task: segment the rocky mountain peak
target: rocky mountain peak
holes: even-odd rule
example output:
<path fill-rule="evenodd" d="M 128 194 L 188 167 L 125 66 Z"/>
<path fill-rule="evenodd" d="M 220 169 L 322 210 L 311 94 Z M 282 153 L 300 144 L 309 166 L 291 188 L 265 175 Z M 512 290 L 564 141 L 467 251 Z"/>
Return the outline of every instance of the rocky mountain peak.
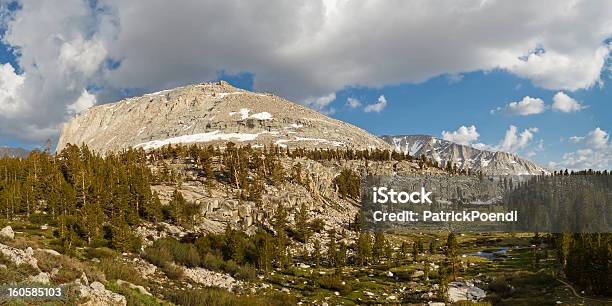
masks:
<path fill-rule="evenodd" d="M 382 136 L 382 139 L 393 146 L 397 150 L 418 157 L 422 155 L 434 160 L 443 165 L 450 161 L 459 168 L 468 168 L 474 171 L 482 171 L 483 174 L 490 175 L 539 175 L 549 173 L 549 170 L 534 163 L 518 156 L 507 152 L 484 150 L 465 145 L 455 143 L 427 135 L 400 135 L 396 136 Z"/>
<path fill-rule="evenodd" d="M 0 158 L 3 157 L 14 157 L 23 158 L 27 157 L 29 153 L 27 150 L 20 148 L 4 147 L 0 147 Z"/>
<path fill-rule="evenodd" d="M 95 106 L 79 114 L 72 120 L 64 125 L 57 147 L 58 153 L 69 143 L 78 145 L 85 144 L 91 149 L 99 152 L 124 150 L 130 147 L 149 149 L 156 148 L 169 144 L 216 143 L 230 141 L 258 146 L 273 144 L 283 147 L 330 148 L 346 147 L 357 148 L 391 148 L 387 143 L 359 128 L 347 123 L 330 118 L 313 110 L 268 93 L 258 93 L 236 88 L 223 80 L 219 82 L 195 84 L 125 99 L 118 102 Z"/>

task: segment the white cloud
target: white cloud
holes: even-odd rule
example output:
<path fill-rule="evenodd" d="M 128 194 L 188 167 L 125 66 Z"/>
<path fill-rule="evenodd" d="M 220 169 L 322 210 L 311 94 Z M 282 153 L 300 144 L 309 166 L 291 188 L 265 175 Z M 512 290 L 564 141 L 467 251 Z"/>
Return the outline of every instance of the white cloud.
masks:
<path fill-rule="evenodd" d="M 604 64 L 610 53 L 610 45 L 606 46 L 600 46 L 595 49 L 586 49 L 577 51 L 573 54 L 566 54 L 551 50 L 541 53 L 532 53 L 524 59 L 520 59 L 506 67 L 508 70 L 518 75 L 532 80 L 535 85 L 549 89 L 563 89 L 573 91 L 579 89 L 590 88 L 600 82 L 600 73 Z"/>
<path fill-rule="evenodd" d="M 573 136 L 569 138 L 570 142 L 577 144 L 583 144 L 591 148 L 598 149 L 607 148 L 609 143 L 609 134 L 605 131 L 598 127 L 593 130 L 588 132 L 586 136 Z"/>
<path fill-rule="evenodd" d="M 363 104 L 358 99 L 350 97 L 348 97 L 347 100 L 346 104 L 348 107 L 353 109 L 356 108 L 360 107 Z"/>
<path fill-rule="evenodd" d="M 373 112 L 379 113 L 386 107 L 387 103 L 387 101 L 383 94 L 378 98 L 378 102 L 366 105 L 364 109 L 364 112 L 368 113 Z"/>
<path fill-rule="evenodd" d="M 456 131 L 448 132 L 443 130 L 442 133 L 443 139 L 449 141 L 465 145 L 468 145 L 477 140 L 480 136 L 476 129 L 474 125 L 468 127 L 464 126 L 459 127 Z"/>
<path fill-rule="evenodd" d="M 320 110 L 324 109 L 324 108 L 336 99 L 336 95 L 335 92 L 333 92 L 326 95 L 318 97 L 312 97 L 305 100 L 305 104 L 315 109 Z"/>
<path fill-rule="evenodd" d="M 458 83 L 463 79 L 463 75 L 459 73 L 450 73 L 452 74 L 447 74 L 447 76 L 446 76 L 449 83 L 449 84 L 453 84 Z"/>
<path fill-rule="evenodd" d="M 0 65 L 0 112 L 3 116 L 12 115 L 21 111 L 23 106 L 18 100 L 17 94 L 18 95 L 25 78 L 23 75 L 18 75 L 12 65 L 7 63 L 7 64 Z"/>
<path fill-rule="evenodd" d="M 270 91 L 296 101 L 307 101 L 310 96 L 314 107 L 321 107 L 325 101 L 313 101 L 349 86 L 379 87 L 392 84 L 417 83 L 439 75 L 459 75 L 472 71 L 502 69 L 530 80 L 538 86 L 551 89 L 574 90 L 598 84 L 601 71 L 611 48 L 603 42 L 612 35 L 612 1 L 534 1 L 517 5 L 504 1 L 451 1 L 442 3 L 405 1 L 397 2 L 301 0 L 293 1 L 236 1 L 184 0 L 179 5 L 162 0 L 136 1 L 102 0 L 97 1 L 67 0 L 60 5 L 50 1 L 20 0 L 18 11 L 3 20 L 6 31 L 2 42 L 18 50 L 18 63 L 24 80 L 11 102 L 0 102 L 16 110 L 36 109 L 1 118 L 0 135 L 21 137 L 27 126 L 37 127 L 46 132 L 58 126 L 71 111 L 67 108 L 81 96 L 83 89 L 94 85 L 98 101 L 115 100 L 126 89 L 138 92 L 155 91 L 183 84 L 215 79 L 219 70 L 228 73 L 251 72 L 255 76 L 254 85 L 257 90 Z M 546 52 L 528 52 L 539 46 Z M 107 62 L 120 63 L 109 70 Z M 15 131 L 16 124 L 25 126 L 22 131 Z M 452 56 L 448 56 L 448 46 L 452 46 Z"/>
<path fill-rule="evenodd" d="M 526 116 L 530 115 L 539 114 L 545 111 L 546 107 L 543 100 L 538 98 L 533 98 L 526 95 L 521 101 L 508 103 L 505 108 L 501 109 L 506 113 L 513 115 L 517 115 Z"/>
<path fill-rule="evenodd" d="M 558 111 L 566 113 L 574 112 L 579 111 L 587 107 L 584 106 L 577 101 L 566 94 L 560 91 L 554 95 L 553 100 L 552 109 Z"/>
<path fill-rule="evenodd" d="M 449 132 L 445 131 L 442 132 L 443 139 L 465 145 L 467 145 L 480 150 L 499 151 L 508 152 L 516 154 L 523 154 L 528 157 L 532 157 L 544 149 L 544 142 L 541 138 L 538 142 L 534 142 L 535 134 L 539 131 L 536 127 L 529 128 L 519 131 L 517 127 L 511 124 L 506 131 L 504 136 L 497 145 L 493 145 L 482 143 L 476 143 L 480 135 L 474 125 L 468 127 L 464 126 L 459 127 L 456 131 Z"/>
<path fill-rule="evenodd" d="M 569 138 L 570 142 L 575 143 L 581 143 L 583 141 L 585 137 L 581 136 L 572 136 Z"/>
<path fill-rule="evenodd" d="M 612 163 L 612 151 L 608 150 L 595 150 L 587 148 L 585 149 L 579 149 L 573 152 L 565 153 L 560 162 L 550 162 L 548 167 L 559 169 L 586 170 L 584 169 L 604 170 L 609 168 Z"/>
<path fill-rule="evenodd" d="M 530 143 L 534 138 L 534 134 L 538 132 L 538 128 L 533 127 L 526 129 L 519 133 L 517 127 L 512 124 L 508 129 L 503 139 L 495 149 L 502 151 L 515 153 L 520 150 L 527 148 Z"/>
<path fill-rule="evenodd" d="M 569 152 L 564 154 L 561 161 L 557 162 L 552 162 L 548 165 L 552 167 L 561 169 L 565 168 L 577 170 L 590 169 L 608 169 L 612 163 L 612 147 L 609 142 L 609 133 L 598 127 L 589 132 L 584 136 L 574 136 L 570 137 L 570 141 L 576 144 L 580 144 L 582 147 L 573 152 Z"/>
<path fill-rule="evenodd" d="M 609 134 L 602 129 L 598 127 L 597 128 L 587 134 L 587 137 L 585 138 L 586 144 L 596 149 L 608 148 Z"/>
<path fill-rule="evenodd" d="M 85 40 L 81 37 L 78 37 L 72 41 L 63 43 L 60 48 L 59 53 L 59 62 L 63 71 L 67 73 L 81 73 L 87 76 L 91 75 L 99 69 L 100 65 L 106 57 L 107 52 L 103 45 L 99 41 L 93 40 Z"/>
<path fill-rule="evenodd" d="M 2 42 L 16 49 L 17 62 L 22 72 L 19 86 L 10 99 L 1 96 L 0 105 L 12 104 L 12 112 L 0 114 L 0 137 L 11 137 L 26 141 L 39 143 L 50 137 L 55 138 L 62 123 L 68 116 L 84 105 L 87 100 L 79 100 L 87 86 L 95 84 L 101 79 L 108 52 L 105 43 L 107 15 L 94 10 L 87 1 L 75 0 L 68 0 L 60 6 L 51 2 L 26 0 L 20 2 L 21 9 L 3 18 L 2 23 L 6 30 Z"/>
<path fill-rule="evenodd" d="M 97 103 L 97 99 L 96 99 L 95 95 L 91 94 L 85 89 L 83 89 L 81 96 L 72 104 L 68 105 L 68 110 L 73 113 L 78 113 L 82 111 L 91 107 Z"/>

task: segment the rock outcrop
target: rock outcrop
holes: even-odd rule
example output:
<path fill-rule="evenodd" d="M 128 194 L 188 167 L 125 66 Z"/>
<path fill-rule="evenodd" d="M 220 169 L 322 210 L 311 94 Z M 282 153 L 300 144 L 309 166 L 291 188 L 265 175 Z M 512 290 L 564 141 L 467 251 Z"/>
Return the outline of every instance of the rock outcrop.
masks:
<path fill-rule="evenodd" d="M 438 162 L 442 165 L 450 161 L 459 168 L 463 169 L 468 168 L 473 171 L 481 171 L 486 175 L 535 175 L 548 174 L 549 170 L 529 161 L 508 152 L 482 150 L 470 146 L 458 144 L 431 136 L 425 135 L 404 135 L 400 136 L 382 136 L 382 139 L 393 146 L 397 150 L 418 157 L 423 155 Z"/>
<path fill-rule="evenodd" d="M 80 305 L 95 306 L 103 306 L 112 305 L 123 306 L 127 305 L 127 301 L 125 297 L 121 295 L 106 289 L 102 283 L 95 281 L 88 286 L 86 285 L 79 285 L 79 291 L 80 297 L 87 300 Z"/>
<path fill-rule="evenodd" d="M 6 226 L 0 230 L 0 237 L 8 238 L 10 239 L 14 239 L 15 235 L 13 230 L 11 226 Z"/>
<path fill-rule="evenodd" d="M 450 302 L 456 302 L 465 300 L 470 301 L 480 301 L 486 297 L 486 293 L 484 290 L 477 287 L 471 282 L 462 282 L 458 281 L 456 282 L 452 282 L 448 284 L 448 293 Z"/>
<path fill-rule="evenodd" d="M 25 250 L 23 250 L 2 244 L 0 244 L 0 253 L 1 253 L 10 260 L 16 265 L 27 264 L 38 270 L 38 263 L 37 259 L 33 256 L 34 252 L 30 246 Z"/>
<path fill-rule="evenodd" d="M 184 274 L 187 278 L 196 283 L 204 285 L 208 287 L 217 287 L 226 289 L 231 290 L 235 287 L 241 285 L 241 282 L 237 281 L 232 277 L 228 275 L 212 271 L 202 268 L 184 268 Z"/>
<path fill-rule="evenodd" d="M 117 151 L 131 147 L 149 149 L 171 144 L 210 143 L 232 141 L 237 143 L 258 145 L 275 144 L 280 146 L 330 148 L 344 147 L 365 148 L 371 147 L 392 148 L 385 142 L 361 129 L 347 123 L 330 118 L 310 109 L 271 94 L 256 93 L 236 88 L 225 81 L 192 85 L 127 99 L 114 103 L 95 106 L 79 114 L 71 121 L 64 125 L 57 147 L 58 153 L 69 143 L 77 145 L 84 144 L 96 152 Z"/>

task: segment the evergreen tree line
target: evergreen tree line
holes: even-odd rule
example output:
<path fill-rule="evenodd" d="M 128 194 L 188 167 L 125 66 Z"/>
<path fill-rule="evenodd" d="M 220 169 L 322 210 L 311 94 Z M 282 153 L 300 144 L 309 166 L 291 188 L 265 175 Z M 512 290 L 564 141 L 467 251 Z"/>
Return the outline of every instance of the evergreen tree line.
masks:
<path fill-rule="evenodd" d="M 610 232 L 612 216 L 612 196 L 609 192 L 612 188 L 612 175 L 556 175 L 554 176 L 535 176 L 526 181 L 519 182 L 506 194 L 505 201 L 509 210 L 517 210 L 522 216 L 515 225 L 517 229 L 530 231 L 549 232 Z"/>
<path fill-rule="evenodd" d="M 294 159 L 307 159 L 317 161 L 329 161 L 360 160 L 376 162 L 389 161 L 412 161 L 418 163 L 421 169 L 432 168 L 446 169 L 455 174 L 475 174 L 466 169 L 459 168 L 450 161 L 445 164 L 441 164 L 434 160 L 428 158 L 424 155 L 416 157 L 393 150 L 375 148 L 373 149 L 363 149 L 341 148 L 332 149 L 316 148 L 315 149 L 282 147 L 274 145 L 266 145 L 261 148 L 255 148 L 249 145 L 243 146 L 238 146 L 232 142 L 228 142 L 223 150 L 218 146 L 203 146 L 193 145 L 189 146 L 181 145 L 167 145 L 147 152 L 149 157 L 155 160 L 190 158 L 194 161 L 206 162 L 206 158 L 217 158 L 222 156 L 226 153 L 228 149 L 234 151 L 234 153 L 244 157 L 255 152 L 266 157 L 276 157 L 274 158 L 286 157 Z"/>
<path fill-rule="evenodd" d="M 94 154 L 85 146 L 79 147 L 70 145 L 58 155 L 52 155 L 34 150 L 27 158 L 0 158 L 0 217 L 9 220 L 24 219 L 39 224 L 48 223 L 56 228 L 57 243 L 67 252 L 80 245 L 99 246 L 108 246 L 123 251 L 139 249 L 139 242 L 131 229 L 137 226 L 144 220 L 156 222 L 164 220 L 182 225 L 188 225 L 196 210 L 193 204 L 186 201 L 176 191 L 169 206 L 162 207 L 158 195 L 151 192 L 151 184 L 157 180 L 147 165 L 147 156 L 143 150 L 128 150 L 118 154 L 110 153 L 104 157 Z"/>
<path fill-rule="evenodd" d="M 536 176 L 525 182 L 519 182 L 509 194 L 507 200 L 510 209 L 521 212 L 520 228 L 557 233 L 552 235 L 558 261 L 567 278 L 583 290 L 590 294 L 610 296 L 612 286 L 612 237 L 610 221 L 612 217 L 610 203 L 612 203 L 612 176 L 606 171 L 593 171 L 589 170 L 572 172 L 565 170 L 549 176 Z"/>
<path fill-rule="evenodd" d="M 560 233 L 553 235 L 558 260 L 562 267 L 567 278 L 583 290 L 591 294 L 610 296 L 612 285 L 612 233 L 580 233 L 574 234 Z"/>

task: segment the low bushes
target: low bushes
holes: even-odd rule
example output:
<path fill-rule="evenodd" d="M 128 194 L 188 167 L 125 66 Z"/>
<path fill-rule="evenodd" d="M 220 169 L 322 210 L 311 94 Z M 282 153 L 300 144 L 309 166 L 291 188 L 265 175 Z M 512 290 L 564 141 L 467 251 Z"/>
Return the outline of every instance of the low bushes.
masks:
<path fill-rule="evenodd" d="M 108 280 L 115 280 L 119 279 L 127 281 L 139 285 L 143 285 L 143 281 L 140 273 L 133 267 L 124 263 L 118 259 L 104 258 L 100 260 L 99 267 L 103 271 L 105 275 Z"/>
<path fill-rule="evenodd" d="M 277 293 L 265 296 L 238 296 L 223 289 L 213 288 L 209 288 L 205 289 L 183 290 L 177 290 L 169 292 L 165 295 L 170 301 L 178 305 L 188 306 L 196 305 L 243 306 L 257 306 L 296 305 L 297 301 L 295 298 L 285 294 Z"/>
<path fill-rule="evenodd" d="M 247 280 L 252 280 L 256 278 L 256 270 L 249 264 L 241 265 L 232 260 L 224 260 L 221 256 L 209 252 L 201 254 L 196 246 L 190 243 L 182 243 L 174 239 L 167 238 L 158 240 L 151 246 L 145 249 L 144 258 L 153 264 L 161 268 L 164 273 L 170 278 L 177 279 L 182 275 L 182 271 L 179 273 L 180 268 L 174 265 L 174 263 L 191 268 L 200 267 L 215 271 L 222 271 L 240 279 Z"/>

